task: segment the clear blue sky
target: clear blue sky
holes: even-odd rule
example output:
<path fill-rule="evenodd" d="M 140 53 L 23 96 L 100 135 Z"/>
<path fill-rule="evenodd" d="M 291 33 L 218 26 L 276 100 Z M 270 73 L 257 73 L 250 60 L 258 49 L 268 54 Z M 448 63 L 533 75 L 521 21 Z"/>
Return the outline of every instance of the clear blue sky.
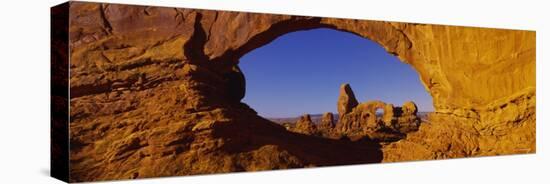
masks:
<path fill-rule="evenodd" d="M 344 83 L 350 84 L 359 102 L 371 100 L 379 100 L 399 106 L 406 101 L 412 100 L 418 105 L 420 111 L 433 111 L 432 98 L 422 85 L 418 75 L 410 65 L 400 62 L 396 57 L 389 54 L 378 44 L 370 40 L 345 32 L 322 28 L 285 34 L 268 44 L 252 51 L 241 58 L 239 64 L 246 78 L 246 94 L 243 102 L 251 106 L 263 117 L 294 117 L 305 113 L 314 114 L 329 112 L 337 112 L 337 102 L 339 91 L 339 86 Z"/>

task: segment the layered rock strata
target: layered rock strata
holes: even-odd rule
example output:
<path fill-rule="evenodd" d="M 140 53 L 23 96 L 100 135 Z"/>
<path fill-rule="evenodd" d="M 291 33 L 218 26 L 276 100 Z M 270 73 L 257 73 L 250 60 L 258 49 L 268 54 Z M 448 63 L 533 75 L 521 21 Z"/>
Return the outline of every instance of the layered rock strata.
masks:
<path fill-rule="evenodd" d="M 69 7 L 70 109 L 70 181 L 103 180 L 277 169 L 303 167 L 412 160 L 434 159 L 535 152 L 535 108 L 536 104 L 535 75 L 535 31 L 528 31 L 360 20 L 173 8 L 71 2 Z M 383 146 L 368 140 L 335 140 L 289 132 L 283 127 L 258 116 L 253 109 L 240 102 L 245 94 L 245 77 L 238 67 L 240 57 L 286 33 L 316 28 L 328 28 L 352 33 L 374 41 L 417 71 L 424 86 L 433 98 L 435 110 L 428 122 L 402 140 Z M 338 108 L 340 115 L 352 112 L 353 101 L 350 97 L 347 105 Z"/>

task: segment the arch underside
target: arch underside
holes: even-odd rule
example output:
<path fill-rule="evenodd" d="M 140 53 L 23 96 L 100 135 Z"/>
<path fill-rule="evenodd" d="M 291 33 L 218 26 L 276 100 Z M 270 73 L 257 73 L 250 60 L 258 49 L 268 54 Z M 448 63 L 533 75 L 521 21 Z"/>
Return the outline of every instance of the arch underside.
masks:
<path fill-rule="evenodd" d="M 70 6 L 70 56 L 71 64 L 70 83 L 71 97 L 70 101 L 71 181 L 81 181 L 176 175 L 183 175 L 335 165 L 465 157 L 535 152 L 535 31 L 526 31 L 343 19 L 217 11 L 72 2 Z M 325 139 L 288 132 L 284 128 L 261 117 L 240 101 L 244 95 L 244 76 L 237 67 L 239 57 L 287 33 L 321 27 L 346 31 L 374 41 L 415 69 L 434 100 L 435 113 L 430 114 L 428 123 L 421 125 L 419 130 L 399 142 L 383 145 L 367 140 L 354 141 Z"/>

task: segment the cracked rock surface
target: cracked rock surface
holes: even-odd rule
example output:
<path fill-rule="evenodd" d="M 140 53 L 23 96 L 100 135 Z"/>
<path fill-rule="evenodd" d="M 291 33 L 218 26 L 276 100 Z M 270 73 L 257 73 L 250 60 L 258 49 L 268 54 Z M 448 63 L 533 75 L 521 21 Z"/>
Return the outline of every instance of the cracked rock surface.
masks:
<path fill-rule="evenodd" d="M 535 152 L 535 98 L 535 32 L 511 30 L 328 18 L 171 8 L 71 2 L 69 35 L 70 59 L 70 181 L 84 181 L 265 170 L 351 164 L 465 157 Z M 435 110 L 429 117 L 429 123 L 422 124 L 416 132 L 408 134 L 405 139 L 386 145 L 381 145 L 370 140 L 333 140 L 289 132 L 282 126 L 266 120 L 241 101 L 245 94 L 244 76 L 238 66 L 240 57 L 286 33 L 315 28 L 330 28 L 353 33 L 376 42 L 403 62 L 409 64 L 418 72 L 422 82 L 433 98 Z"/>

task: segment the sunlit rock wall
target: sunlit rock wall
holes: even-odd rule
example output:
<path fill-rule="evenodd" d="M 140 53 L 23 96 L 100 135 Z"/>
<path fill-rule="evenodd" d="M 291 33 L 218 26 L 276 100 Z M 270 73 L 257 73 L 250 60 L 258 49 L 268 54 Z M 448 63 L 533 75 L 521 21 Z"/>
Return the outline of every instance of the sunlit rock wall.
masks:
<path fill-rule="evenodd" d="M 184 9 L 71 2 L 70 7 L 70 137 L 71 181 L 97 180 L 276 169 L 299 167 L 443 158 L 535 152 L 535 31 L 525 31 L 359 20 L 307 17 Z M 286 132 L 284 127 L 273 124 L 262 118 L 240 101 L 245 95 L 245 77 L 238 68 L 239 58 L 252 50 L 268 43 L 281 35 L 294 31 L 321 28 L 330 28 L 353 33 L 376 42 L 417 71 L 423 84 L 432 96 L 436 113 L 430 114 L 430 123 L 423 124 L 418 131 L 397 142 L 383 147 L 359 145 L 318 139 Z"/>

